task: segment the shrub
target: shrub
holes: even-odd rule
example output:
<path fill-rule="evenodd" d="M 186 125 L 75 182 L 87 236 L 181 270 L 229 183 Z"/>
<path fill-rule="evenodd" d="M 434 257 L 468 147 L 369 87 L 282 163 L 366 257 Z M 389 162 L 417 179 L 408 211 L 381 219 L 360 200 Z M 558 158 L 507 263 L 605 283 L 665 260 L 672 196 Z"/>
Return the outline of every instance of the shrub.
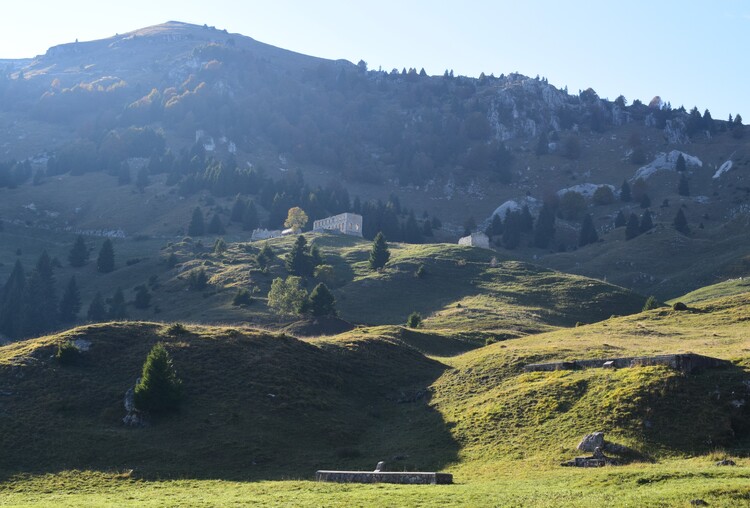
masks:
<path fill-rule="evenodd" d="M 489 346 L 490 345 L 498 342 L 497 338 L 493 337 L 489 337 L 485 339 L 485 346 Z"/>
<path fill-rule="evenodd" d="M 233 306 L 247 306 L 252 303 L 252 299 L 251 294 L 247 289 L 242 288 L 238 289 L 237 293 L 234 295 L 232 303 Z"/>
<path fill-rule="evenodd" d="M 597 188 L 592 197 L 594 204 L 599 205 L 608 205 L 614 203 L 615 199 L 614 193 L 610 187 L 606 185 L 602 185 Z"/>
<path fill-rule="evenodd" d="M 672 307 L 674 311 L 684 311 L 688 310 L 688 309 L 687 305 L 682 302 L 675 302 Z"/>
<path fill-rule="evenodd" d="M 658 308 L 659 305 L 654 296 L 649 296 L 645 303 L 643 309 L 641 310 L 645 311 L 652 310 Z"/>
<path fill-rule="evenodd" d="M 208 284 L 208 277 L 204 269 L 200 268 L 191 272 L 188 278 L 188 285 L 191 290 L 201 290 L 205 288 Z"/>
<path fill-rule="evenodd" d="M 175 337 L 183 335 L 187 333 L 187 328 L 181 323 L 176 322 L 171 324 L 170 324 L 166 331 L 167 335 Z"/>
<path fill-rule="evenodd" d="M 417 328 L 421 327 L 422 322 L 423 318 L 418 312 L 412 312 L 407 319 L 406 326 L 410 328 Z"/>
<path fill-rule="evenodd" d="M 58 344 L 58 348 L 55 356 L 56 360 L 62 365 L 70 365 L 74 363 L 78 360 L 80 354 L 79 350 L 71 341 L 67 340 Z"/>
<path fill-rule="evenodd" d="M 138 409 L 154 413 L 164 413 L 177 410 L 181 399 L 181 381 L 178 377 L 170 356 L 163 344 L 157 343 L 150 351 L 143 366 L 142 377 L 135 387 L 134 396 L 135 405 Z"/>

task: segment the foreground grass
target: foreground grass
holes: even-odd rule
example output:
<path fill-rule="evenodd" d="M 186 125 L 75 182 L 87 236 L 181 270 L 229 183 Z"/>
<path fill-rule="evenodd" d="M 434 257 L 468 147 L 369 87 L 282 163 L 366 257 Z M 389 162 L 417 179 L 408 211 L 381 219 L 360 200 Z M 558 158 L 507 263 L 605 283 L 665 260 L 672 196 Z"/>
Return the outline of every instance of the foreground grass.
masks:
<path fill-rule="evenodd" d="M 713 465 L 713 457 L 707 456 L 697 459 L 653 465 L 640 465 L 582 470 L 558 469 L 547 471 L 523 470 L 505 471 L 492 481 L 467 481 L 458 473 L 455 486 L 350 485 L 330 484 L 296 480 L 248 482 L 215 480 L 196 480 L 142 481 L 129 474 L 72 471 L 38 476 L 18 476 L 0 484 L 0 506 L 51 506 L 68 507 L 91 506 L 323 506 L 335 507 L 362 506 L 504 506 L 570 507 L 609 506 L 658 507 L 689 506 L 691 500 L 702 499 L 713 507 L 729 507 L 746 506 L 750 501 L 750 469 L 745 465 L 724 468 Z"/>

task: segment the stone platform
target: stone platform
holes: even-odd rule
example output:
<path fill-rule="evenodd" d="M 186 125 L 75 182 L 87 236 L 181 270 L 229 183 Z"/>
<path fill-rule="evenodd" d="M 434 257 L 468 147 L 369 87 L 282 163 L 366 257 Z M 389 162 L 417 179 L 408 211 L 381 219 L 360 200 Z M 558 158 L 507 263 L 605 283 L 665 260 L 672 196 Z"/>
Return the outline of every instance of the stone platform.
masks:
<path fill-rule="evenodd" d="M 540 371 L 573 370 L 592 368 L 612 368 L 616 369 L 643 366 L 650 366 L 663 365 L 688 374 L 707 368 L 715 368 L 730 365 L 728 361 L 691 353 L 683 354 L 661 355 L 646 357 L 627 357 L 566 361 L 533 364 L 525 365 L 524 371 L 529 372 Z"/>
<path fill-rule="evenodd" d="M 418 484 L 453 484 L 453 474 L 432 472 L 386 472 L 378 471 L 374 472 L 364 471 L 344 471 L 318 470 L 315 475 L 315 480 L 321 482 L 354 483 L 384 483 L 407 484 L 413 485 Z"/>

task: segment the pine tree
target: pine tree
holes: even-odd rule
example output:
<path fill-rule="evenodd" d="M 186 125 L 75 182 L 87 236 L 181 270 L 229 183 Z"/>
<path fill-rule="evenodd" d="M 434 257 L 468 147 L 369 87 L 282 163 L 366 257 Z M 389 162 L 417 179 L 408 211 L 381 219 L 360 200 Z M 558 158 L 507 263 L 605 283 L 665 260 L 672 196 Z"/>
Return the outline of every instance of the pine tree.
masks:
<path fill-rule="evenodd" d="M 678 188 L 678 194 L 681 196 L 689 196 L 690 194 L 689 184 L 688 180 L 685 175 L 686 174 L 682 174 L 679 181 Z"/>
<path fill-rule="evenodd" d="M 579 240 L 579 246 L 582 247 L 598 241 L 598 235 L 591 216 L 590 214 L 586 214 L 583 221 L 580 233 Z"/>
<path fill-rule="evenodd" d="M 335 316 L 337 313 L 335 307 L 335 299 L 332 293 L 324 283 L 319 283 L 312 291 L 309 297 L 309 302 L 307 307 L 310 313 L 314 316 Z"/>
<path fill-rule="evenodd" d="M 107 320 L 107 311 L 101 293 L 97 292 L 94 298 L 90 304 L 87 313 L 87 319 L 92 322 L 101 322 Z"/>
<path fill-rule="evenodd" d="M 242 222 L 243 218 L 247 205 L 244 199 L 238 194 L 233 204 L 230 214 L 230 222 Z"/>
<path fill-rule="evenodd" d="M 134 300 L 134 306 L 139 309 L 148 309 L 152 297 L 146 285 L 140 285 L 135 288 L 136 292 Z"/>
<path fill-rule="evenodd" d="M 617 215 L 615 219 L 614 225 L 616 229 L 617 228 L 622 227 L 626 225 L 627 221 L 624 214 L 622 210 L 620 210 Z"/>
<path fill-rule="evenodd" d="M 652 216 L 649 210 L 646 210 L 642 215 L 640 220 L 639 229 L 639 233 L 644 233 L 648 231 L 653 228 L 653 223 Z"/>
<path fill-rule="evenodd" d="M 0 333 L 12 338 L 20 338 L 22 335 L 22 304 L 25 293 L 26 277 L 21 261 L 17 259 L 15 265 L 0 294 Z"/>
<path fill-rule="evenodd" d="M 79 312 L 81 308 L 81 302 L 79 289 L 78 289 L 75 276 L 72 276 L 69 281 L 66 287 L 59 305 L 60 317 L 61 322 L 66 323 L 71 323 L 76 321 Z"/>
<path fill-rule="evenodd" d="M 261 269 L 262 270 L 266 270 L 275 256 L 273 251 L 269 244 L 266 241 L 260 251 L 256 257 L 256 261 Z"/>
<path fill-rule="evenodd" d="M 551 206 L 545 203 L 542 208 L 537 219 L 534 234 L 534 245 L 539 248 L 547 248 L 554 237 L 555 231 L 555 215 Z"/>
<path fill-rule="evenodd" d="M 122 320 L 127 318 L 127 307 L 122 289 L 118 287 L 113 296 L 109 301 L 108 318 L 112 320 Z"/>
<path fill-rule="evenodd" d="M 223 224 L 218 214 L 214 214 L 207 228 L 207 233 L 213 235 L 222 235 L 226 232 Z"/>
<path fill-rule="evenodd" d="M 681 172 L 687 171 L 686 170 L 686 162 L 684 157 L 682 153 L 680 153 L 676 161 L 675 167 L 676 171 Z"/>
<path fill-rule="evenodd" d="M 630 186 L 627 181 L 628 180 L 624 180 L 620 190 L 620 200 L 623 202 L 629 202 L 632 200 L 632 196 Z"/>
<path fill-rule="evenodd" d="M 285 264 L 287 270 L 290 274 L 304 277 L 305 276 L 311 276 L 313 272 L 313 266 L 306 239 L 303 235 L 299 235 L 296 240 L 292 248 L 286 257 Z"/>
<path fill-rule="evenodd" d="M 685 215 L 681 207 L 677 213 L 673 223 L 674 228 L 681 233 L 687 235 L 691 232 Z"/>
<path fill-rule="evenodd" d="M 520 216 L 520 229 L 522 233 L 532 232 L 533 228 L 534 219 L 530 212 L 528 205 L 523 205 Z"/>
<path fill-rule="evenodd" d="M 649 296 L 644 304 L 642 311 L 647 311 L 655 309 L 659 307 L 659 305 L 655 297 L 653 296 Z"/>
<path fill-rule="evenodd" d="M 137 409 L 155 414 L 165 413 L 177 410 L 181 401 L 182 385 L 172 361 L 163 344 L 157 343 L 150 351 L 143 366 L 142 375 L 134 391 L 134 402 Z"/>
<path fill-rule="evenodd" d="M 259 226 L 259 222 L 257 210 L 254 203 L 252 201 L 247 204 L 243 213 L 242 220 L 242 224 L 243 230 L 250 231 L 254 230 Z"/>
<path fill-rule="evenodd" d="M 519 212 L 512 212 L 508 209 L 504 223 L 504 229 L 502 238 L 504 247 L 511 250 L 516 248 L 520 244 L 521 234 L 521 216 Z"/>
<path fill-rule="evenodd" d="M 502 219 L 499 214 L 493 214 L 490 224 L 487 229 L 486 234 L 490 237 L 494 236 L 501 235 L 503 231 L 503 224 Z"/>
<path fill-rule="evenodd" d="M 205 232 L 205 228 L 204 217 L 200 207 L 196 207 L 193 212 L 190 223 L 188 227 L 188 235 L 192 237 L 199 236 L 203 236 Z"/>
<path fill-rule="evenodd" d="M 644 209 L 649 208 L 651 205 L 651 201 L 650 197 L 646 194 L 643 194 L 643 195 L 640 201 L 640 207 Z"/>
<path fill-rule="evenodd" d="M 55 286 L 56 284 L 51 261 L 46 251 L 44 251 L 38 261 L 28 280 L 23 301 L 22 311 L 23 317 L 22 332 L 23 336 L 31 336 L 52 330 L 58 324 L 58 303 Z"/>
<path fill-rule="evenodd" d="M 632 212 L 629 217 L 626 225 L 625 236 L 626 240 L 630 240 L 636 237 L 640 234 L 640 230 L 638 217 Z"/>
<path fill-rule="evenodd" d="M 115 266 L 115 261 L 113 245 L 112 241 L 110 239 L 106 239 L 102 245 L 98 255 L 97 264 L 97 268 L 100 273 L 109 273 L 113 271 Z"/>
<path fill-rule="evenodd" d="M 69 254 L 68 258 L 70 266 L 75 267 L 81 267 L 85 265 L 89 258 L 89 251 L 82 236 L 80 234 L 76 239 L 74 244 Z"/>
<path fill-rule="evenodd" d="M 390 258 L 390 253 L 386 239 L 382 232 L 379 232 L 373 241 L 369 257 L 369 262 L 371 269 L 376 270 L 383 268 L 387 263 Z"/>

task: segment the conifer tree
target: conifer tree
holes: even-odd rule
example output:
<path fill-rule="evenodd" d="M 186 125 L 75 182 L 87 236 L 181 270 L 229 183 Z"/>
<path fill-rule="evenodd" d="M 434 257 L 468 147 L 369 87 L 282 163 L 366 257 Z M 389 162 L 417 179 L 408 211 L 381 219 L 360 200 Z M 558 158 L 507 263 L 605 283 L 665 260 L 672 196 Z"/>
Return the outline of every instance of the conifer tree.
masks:
<path fill-rule="evenodd" d="M 122 320 L 127 318 L 127 307 L 122 289 L 118 287 L 113 296 L 109 301 L 108 318 L 112 320 Z"/>
<path fill-rule="evenodd" d="M 20 338 L 22 335 L 22 304 L 25 293 L 26 277 L 21 261 L 17 260 L 10 275 L 0 293 L 0 333 L 12 338 Z"/>
<path fill-rule="evenodd" d="M 226 233 L 225 228 L 218 214 L 214 214 L 207 228 L 207 233 L 213 235 L 222 235 Z"/>
<path fill-rule="evenodd" d="M 649 210 L 646 210 L 642 215 L 640 220 L 639 229 L 639 233 L 644 233 L 648 231 L 653 228 L 653 222 L 651 214 Z"/>
<path fill-rule="evenodd" d="M 616 229 L 617 228 L 622 227 L 626 225 L 627 221 L 624 214 L 622 210 L 620 210 L 617 215 L 615 219 L 614 225 Z"/>
<path fill-rule="evenodd" d="M 586 214 L 583 221 L 582 226 L 580 233 L 579 240 L 579 246 L 582 247 L 598 241 L 598 235 L 591 216 L 590 214 Z"/>
<path fill-rule="evenodd" d="M 649 208 L 651 205 L 651 201 L 650 197 L 646 194 L 643 194 L 643 195 L 640 201 L 640 207 L 644 209 Z"/>
<path fill-rule="evenodd" d="M 332 293 L 324 283 L 319 283 L 310 294 L 308 302 L 307 309 L 313 316 L 335 316 L 337 313 L 335 307 L 335 299 Z"/>
<path fill-rule="evenodd" d="M 382 232 L 379 232 L 373 241 L 369 257 L 369 262 L 371 269 L 378 270 L 384 267 L 390 258 L 390 253 L 386 239 Z"/>
<path fill-rule="evenodd" d="M 685 175 L 686 174 L 682 174 L 679 181 L 678 188 L 678 194 L 681 196 L 689 196 L 690 194 L 689 184 L 688 180 Z"/>
<path fill-rule="evenodd" d="M 245 207 L 242 218 L 242 224 L 243 230 L 251 231 L 259 227 L 259 222 L 257 210 L 254 203 L 251 200 Z"/>
<path fill-rule="evenodd" d="M 71 323 L 75 321 L 81 308 L 81 304 L 80 293 L 77 285 L 75 276 L 72 276 L 69 281 L 65 289 L 61 299 L 59 308 L 60 312 L 60 320 L 64 323 Z"/>
<path fill-rule="evenodd" d="M 22 332 L 24 336 L 31 336 L 52 330 L 58 324 L 58 303 L 55 286 L 56 283 L 50 258 L 45 250 L 38 261 L 28 280 L 24 297 L 22 310 L 23 318 Z"/>
<path fill-rule="evenodd" d="M 313 272 L 313 266 L 306 239 L 303 235 L 299 235 L 296 240 L 292 248 L 286 257 L 285 263 L 287 271 L 292 275 L 303 276 L 311 276 Z"/>
<path fill-rule="evenodd" d="M 628 180 L 624 180 L 621 187 L 620 192 L 620 200 L 623 202 L 629 202 L 632 200 L 632 196 L 630 186 L 627 181 Z"/>
<path fill-rule="evenodd" d="M 203 236 L 205 232 L 205 228 L 204 217 L 200 207 L 196 207 L 193 212 L 190 223 L 188 227 L 188 235 L 192 237 L 199 236 Z"/>
<path fill-rule="evenodd" d="M 238 194 L 233 204 L 230 214 L 230 222 L 237 222 L 242 223 L 247 204 L 243 198 Z"/>
<path fill-rule="evenodd" d="M 640 234 L 640 230 L 638 217 L 632 212 L 629 217 L 626 225 L 625 236 L 626 240 L 630 240 L 636 237 Z"/>
<path fill-rule="evenodd" d="M 134 306 L 139 309 L 148 309 L 152 297 L 146 285 L 140 285 L 135 288 L 136 292 L 134 300 Z"/>
<path fill-rule="evenodd" d="M 97 258 L 97 268 L 100 273 L 109 273 L 113 271 L 115 266 L 115 261 L 113 245 L 112 241 L 110 239 L 106 239 L 102 245 Z"/>
<path fill-rule="evenodd" d="M 533 228 L 534 219 L 530 212 L 528 205 L 523 205 L 520 215 L 520 229 L 522 233 L 532 232 Z"/>
<path fill-rule="evenodd" d="M 554 237 L 555 231 L 555 215 L 551 206 L 545 203 L 542 208 L 537 219 L 534 234 L 534 245 L 539 248 L 547 248 Z"/>
<path fill-rule="evenodd" d="M 499 214 L 493 214 L 492 219 L 488 227 L 486 232 L 487 236 L 492 237 L 492 236 L 501 235 L 503 232 L 503 224 L 502 219 Z"/>
<path fill-rule="evenodd" d="M 680 153 L 676 161 L 675 167 L 676 171 L 681 172 L 687 171 L 686 170 L 686 162 L 684 157 L 682 153 Z"/>
<path fill-rule="evenodd" d="M 137 409 L 155 414 L 165 413 L 177 410 L 181 401 L 182 385 L 172 361 L 163 344 L 157 343 L 150 351 L 143 366 L 142 375 L 134 391 L 134 402 Z"/>
<path fill-rule="evenodd" d="M 256 257 L 256 261 L 261 269 L 262 270 L 266 270 L 275 256 L 273 251 L 267 241 L 263 246 L 260 251 Z"/>
<path fill-rule="evenodd" d="M 89 258 L 89 251 L 82 236 L 80 234 L 76 239 L 74 244 L 69 254 L 68 259 L 71 267 L 81 267 L 85 265 Z"/>
<path fill-rule="evenodd" d="M 681 233 L 687 235 L 691 232 L 685 215 L 681 207 L 677 213 L 673 223 L 674 228 Z"/>
<path fill-rule="evenodd" d="M 521 216 L 520 212 L 512 212 L 508 209 L 504 223 L 503 237 L 502 238 L 504 247 L 511 250 L 516 248 L 520 244 L 521 234 Z"/>
<path fill-rule="evenodd" d="M 107 320 L 107 311 L 104 302 L 103 298 L 100 292 L 97 292 L 94 298 L 90 304 L 87 313 L 87 319 L 92 322 L 101 322 Z"/>

